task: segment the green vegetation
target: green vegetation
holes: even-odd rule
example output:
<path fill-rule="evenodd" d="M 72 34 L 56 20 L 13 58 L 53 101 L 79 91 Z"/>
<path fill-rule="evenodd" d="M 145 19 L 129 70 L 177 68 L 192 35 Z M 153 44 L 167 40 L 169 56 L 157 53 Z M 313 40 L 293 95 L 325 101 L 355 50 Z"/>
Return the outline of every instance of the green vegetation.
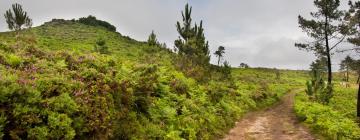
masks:
<path fill-rule="evenodd" d="M 105 21 L 99 20 L 95 18 L 97 17 L 90 15 L 88 17 L 84 17 L 77 20 L 76 22 L 77 22 L 88 25 L 93 26 L 103 27 L 108 30 L 111 31 L 116 32 L 116 27 Z"/>
<path fill-rule="evenodd" d="M 340 31 L 340 27 L 335 25 L 342 15 L 337 9 L 339 0 L 315 0 L 315 4 L 320 10 L 311 16 L 315 18 L 325 17 L 326 20 L 307 20 L 299 16 L 300 27 L 316 40 L 316 44 L 296 44 L 297 47 L 315 52 L 319 58 L 311 64 L 311 75 L 306 71 L 296 71 L 261 68 L 250 68 L 246 63 L 241 63 L 239 68 L 232 68 L 228 61 L 220 62 L 225 52 L 225 47 L 220 46 L 214 54 L 218 57 L 218 65 L 210 64 L 209 44 L 205 37 L 202 22 L 193 25 L 191 16 L 192 8 L 187 4 L 182 14 L 182 21 L 176 24 L 179 37 L 175 42 L 175 52 L 167 49 L 165 44 L 160 44 L 153 31 L 146 42 L 140 42 L 116 32 L 116 27 L 107 22 L 99 20 L 93 16 L 72 20 L 55 19 L 38 27 L 22 30 L 23 25 L 31 26 L 31 20 L 18 4 L 13 5 L 13 14 L 10 9 L 5 15 L 10 29 L 22 34 L 21 38 L 11 32 L 0 33 L 0 138 L 7 139 L 219 139 L 247 112 L 266 107 L 275 103 L 285 94 L 293 90 L 301 88 L 306 84 L 306 90 L 296 95 L 295 111 L 299 118 L 317 133 L 328 139 L 360 139 L 360 127 L 356 124 L 357 116 L 355 87 L 344 88 L 338 83 L 342 76 L 337 73 L 332 77 L 330 53 L 335 46 L 329 46 L 330 37 Z M 343 63 L 347 82 L 355 82 L 355 77 L 359 77 L 359 60 L 347 60 Z M 353 23 L 354 12 L 349 12 L 347 22 Z M 328 83 L 324 82 L 324 72 L 328 73 Z M 350 76 L 357 71 L 358 76 Z M 355 6 L 350 3 L 353 9 L 359 8 Z M 352 37 L 350 41 L 357 41 Z"/>
<path fill-rule="evenodd" d="M 320 104 L 309 99 L 303 92 L 297 95 L 295 105 L 295 111 L 301 120 L 303 120 L 314 132 L 319 134 L 327 139 L 360 139 L 360 130 L 359 126 L 356 121 L 357 120 L 356 113 L 356 89 L 352 88 L 339 87 L 335 87 L 334 93 L 334 97 L 330 101 L 328 105 Z"/>
<path fill-rule="evenodd" d="M 304 72 L 284 71 L 282 80 L 273 80 L 276 78 L 272 69 L 232 69 L 228 66 L 228 78 L 223 79 L 223 72 L 212 71 L 207 82 L 195 80 L 202 75 L 193 75 L 203 73 L 201 67 L 195 67 L 184 69 L 179 68 L 178 61 L 181 57 L 163 48 L 136 41 L 99 27 L 89 26 L 77 22 L 62 20 L 55 20 L 23 32 L 24 36 L 20 42 L 21 47 L 15 49 L 13 35 L 9 33 L 0 33 L 0 79 L 0 102 L 1 110 L 0 125 L 1 135 L 5 138 L 52 139 L 81 139 L 85 138 L 100 139 L 182 139 L 214 139 L 223 135 L 245 112 L 274 103 L 281 96 L 292 88 L 303 84 L 304 80 L 298 81 L 293 77 L 305 76 Z M 105 54 L 92 51 L 95 45 L 106 45 L 111 53 Z M 102 36 L 104 43 L 98 43 Z"/>
<path fill-rule="evenodd" d="M 105 43 L 104 39 L 101 38 L 97 40 L 96 43 L 95 47 L 94 48 L 95 51 L 100 53 L 101 54 L 105 54 L 109 53 L 108 48 L 106 45 L 106 41 Z"/>
<path fill-rule="evenodd" d="M 314 0 L 314 5 L 320 10 L 310 15 L 315 19 L 311 20 L 305 19 L 299 15 L 299 23 L 302 30 L 315 40 L 310 44 L 295 44 L 295 46 L 308 51 L 313 51 L 317 55 L 318 59 L 311 64 L 311 81 L 307 81 L 307 86 L 304 95 L 304 92 L 297 95 L 295 105 L 295 111 L 299 118 L 305 122 L 316 133 L 327 139 L 360 139 L 360 129 L 357 122 L 360 115 L 360 88 L 357 95 L 354 84 L 356 80 L 351 78 L 351 71 L 355 72 L 359 72 L 359 66 L 357 62 L 348 56 L 341 63 L 341 70 L 345 72 L 344 76 L 340 73 L 334 77 L 332 71 L 331 55 L 334 50 L 342 41 L 346 39 L 355 46 L 353 49 L 343 51 L 350 51 L 355 50 L 355 53 L 359 53 L 358 48 L 359 32 L 358 28 L 360 24 L 359 20 L 360 2 L 349 2 L 350 7 L 348 11 L 341 11 L 337 9 L 340 5 L 340 0 Z M 324 82 L 324 72 L 327 72 L 327 83 Z M 345 88 L 339 85 L 341 85 L 338 81 L 346 82 Z M 360 83 L 357 81 L 358 86 L 360 87 Z M 360 77 L 357 75 L 352 77 Z"/>

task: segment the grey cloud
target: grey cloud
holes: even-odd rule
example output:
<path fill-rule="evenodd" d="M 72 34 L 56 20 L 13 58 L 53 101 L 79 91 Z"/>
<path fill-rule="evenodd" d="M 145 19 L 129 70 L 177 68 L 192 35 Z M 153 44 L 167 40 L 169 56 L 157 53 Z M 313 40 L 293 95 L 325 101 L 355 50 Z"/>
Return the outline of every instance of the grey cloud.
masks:
<path fill-rule="evenodd" d="M 240 44 L 244 45 L 248 44 L 252 44 L 252 48 L 245 47 L 241 48 L 237 47 L 230 48 L 227 52 L 229 54 L 225 59 L 231 60 L 244 60 L 240 62 L 248 63 L 251 67 L 268 67 L 272 68 L 274 67 L 286 69 L 307 69 L 310 62 L 315 58 L 311 53 L 307 53 L 299 50 L 293 46 L 295 40 L 287 38 L 282 38 L 274 40 L 269 40 L 265 38 L 258 38 L 252 41 L 241 43 Z M 230 63 L 234 66 L 237 66 L 241 63 Z M 236 62 L 232 61 L 230 62 Z"/>
<path fill-rule="evenodd" d="M 242 62 L 246 62 L 252 66 L 275 67 L 297 69 L 307 69 L 309 64 L 314 59 L 313 54 L 300 51 L 293 46 L 295 42 L 299 42 L 306 35 L 298 28 L 297 19 L 298 14 L 308 17 L 310 11 L 314 11 L 313 0 L 216 0 L 199 0 L 195 1 L 185 0 L 108 0 L 99 1 L 78 0 L 0 0 L 0 13 L 4 13 L 12 4 L 16 2 L 21 3 L 33 18 L 35 25 L 39 25 L 54 18 L 62 18 L 69 19 L 82 17 L 90 14 L 107 21 L 115 25 L 120 33 L 130 36 L 138 40 L 146 40 L 149 33 L 153 30 L 157 33 L 158 37 L 161 42 L 165 42 L 172 48 L 173 42 L 178 36 L 175 26 L 176 21 L 181 20 L 181 11 L 188 1 L 193 7 L 193 21 L 199 22 L 200 20 L 204 21 L 205 34 L 210 43 L 211 52 L 215 51 L 219 45 L 224 45 L 226 49 L 225 59 L 229 61 L 233 66 L 237 66 Z M 7 31 L 4 18 L 0 15 L 0 31 Z M 343 56 L 343 53 L 334 57 L 337 63 Z M 211 61 L 215 64 L 215 56 Z"/>

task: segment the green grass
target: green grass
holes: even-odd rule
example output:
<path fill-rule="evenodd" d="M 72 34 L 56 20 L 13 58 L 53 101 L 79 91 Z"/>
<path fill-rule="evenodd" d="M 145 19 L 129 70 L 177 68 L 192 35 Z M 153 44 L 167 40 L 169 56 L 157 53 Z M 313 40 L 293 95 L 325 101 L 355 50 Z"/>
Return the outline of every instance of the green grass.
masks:
<path fill-rule="evenodd" d="M 199 81 L 197 76 L 191 76 L 192 73 L 203 69 L 191 68 L 186 71 L 179 69 L 177 60 L 179 56 L 166 49 L 148 45 L 144 42 L 140 42 L 102 28 L 67 21 L 65 22 L 50 22 L 23 32 L 21 41 L 15 42 L 13 33 L 0 33 L 0 134 L 3 138 L 36 139 L 216 139 L 224 135 L 242 115 L 249 111 L 275 103 L 280 97 L 290 90 L 304 85 L 307 74 L 303 71 L 289 71 L 281 70 L 281 79 L 276 79 L 274 69 L 232 69 L 232 79 L 221 79 L 221 73 L 212 72 L 206 81 Z M 94 51 L 94 45 L 99 38 L 104 38 L 111 54 L 100 54 Z"/>

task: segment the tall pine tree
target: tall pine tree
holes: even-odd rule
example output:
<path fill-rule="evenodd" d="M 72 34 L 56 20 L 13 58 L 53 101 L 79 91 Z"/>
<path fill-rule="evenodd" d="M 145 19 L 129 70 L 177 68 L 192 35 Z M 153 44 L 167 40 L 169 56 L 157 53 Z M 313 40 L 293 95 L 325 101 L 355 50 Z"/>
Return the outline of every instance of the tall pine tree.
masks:
<path fill-rule="evenodd" d="M 178 54 L 182 55 L 189 59 L 197 64 L 209 64 L 210 58 L 208 41 L 206 41 L 204 34 L 204 30 L 202 24 L 202 20 L 198 26 L 195 22 L 195 25 L 193 27 L 191 15 L 192 9 L 188 4 L 186 4 L 185 9 L 182 13 L 182 23 L 178 21 L 176 25 L 177 29 L 178 32 L 180 36 L 179 37 L 174 43 L 177 50 L 178 50 Z"/>
<path fill-rule="evenodd" d="M 304 49 L 308 51 L 312 51 L 319 57 L 326 57 L 328 80 L 327 78 L 328 86 L 328 92 L 330 98 L 332 93 L 331 94 L 332 74 L 332 70 L 331 55 L 334 48 L 338 46 L 345 38 L 345 36 L 339 36 L 343 31 L 343 29 L 340 23 L 341 23 L 343 12 L 337 9 L 340 5 L 340 0 L 315 0 L 313 4 L 317 7 L 318 11 L 309 13 L 314 18 L 310 19 L 306 19 L 299 15 L 298 20 L 300 27 L 303 31 L 307 33 L 308 36 L 314 39 L 314 42 L 310 43 L 295 43 L 295 46 L 301 49 Z"/>
<path fill-rule="evenodd" d="M 345 19 L 349 28 L 349 33 L 350 37 L 348 39 L 349 42 L 355 45 L 353 50 L 354 50 L 358 53 L 360 53 L 360 1 L 355 2 L 349 1 L 350 10 L 346 13 Z"/>
<path fill-rule="evenodd" d="M 349 1 L 350 10 L 346 13 L 345 20 L 346 20 L 348 24 L 347 25 L 349 28 L 349 32 L 347 33 L 351 36 L 348 39 L 349 42 L 353 44 L 354 44 L 354 48 L 351 50 L 353 50 L 357 53 L 360 54 L 360 1 L 356 1 L 356 2 Z M 355 60 L 352 66 L 352 69 L 358 72 L 358 78 L 357 82 L 358 84 L 357 111 L 357 117 L 360 117 L 360 81 L 359 83 L 360 77 L 360 60 L 357 60 L 356 62 Z"/>

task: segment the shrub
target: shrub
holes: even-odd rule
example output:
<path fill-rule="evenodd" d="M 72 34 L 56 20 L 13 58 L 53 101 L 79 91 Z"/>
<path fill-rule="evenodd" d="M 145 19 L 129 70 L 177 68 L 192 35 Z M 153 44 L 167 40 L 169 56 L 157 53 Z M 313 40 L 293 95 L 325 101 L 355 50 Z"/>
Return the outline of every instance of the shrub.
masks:
<path fill-rule="evenodd" d="M 49 138 L 49 128 L 46 126 L 35 126 L 37 127 L 31 128 L 29 129 L 29 133 L 28 138 L 31 139 L 35 139 L 44 140 Z"/>
<path fill-rule="evenodd" d="M 96 44 L 94 48 L 95 51 L 100 53 L 101 54 L 108 54 L 109 53 L 108 49 L 108 45 L 107 47 L 106 43 L 104 39 L 98 39 L 96 42 Z"/>
<path fill-rule="evenodd" d="M 116 27 L 105 21 L 99 20 L 95 18 L 97 17 L 90 15 L 87 17 L 83 17 L 78 19 L 77 22 L 88 25 L 93 26 L 98 26 L 103 27 L 110 31 L 114 32 L 116 31 Z"/>
<path fill-rule="evenodd" d="M 0 139 L 2 139 L 4 135 L 4 129 L 7 123 L 7 119 L 5 115 L 4 116 L 3 112 L 1 112 L 0 117 Z"/>
<path fill-rule="evenodd" d="M 62 114 L 51 112 L 48 117 L 48 127 L 50 131 L 49 132 L 49 138 L 52 139 L 59 139 L 57 138 L 64 139 L 68 139 L 66 140 L 73 139 L 75 136 L 75 130 L 71 127 L 72 121 L 73 120 L 66 115 L 67 114 Z"/>
<path fill-rule="evenodd" d="M 223 72 L 223 76 L 226 80 L 227 79 L 231 78 L 231 67 L 228 61 L 225 61 L 223 64 L 223 66 L 221 70 L 222 74 Z"/>
<path fill-rule="evenodd" d="M 16 50 L 14 48 L 9 46 L 5 44 L 0 42 L 0 49 L 6 51 L 6 52 L 10 52 L 12 53 Z"/>
<path fill-rule="evenodd" d="M 322 72 L 318 70 L 313 70 L 311 71 L 312 75 L 312 80 L 306 82 L 306 89 L 305 91 L 309 97 L 314 99 L 319 102 L 324 104 L 328 104 L 329 103 L 332 96 L 333 90 L 333 85 L 329 85 L 325 83 L 323 79 Z"/>
<path fill-rule="evenodd" d="M 11 66 L 16 68 L 20 66 L 23 62 L 23 61 L 19 56 L 12 54 L 8 54 L 6 57 L 5 62 Z"/>

